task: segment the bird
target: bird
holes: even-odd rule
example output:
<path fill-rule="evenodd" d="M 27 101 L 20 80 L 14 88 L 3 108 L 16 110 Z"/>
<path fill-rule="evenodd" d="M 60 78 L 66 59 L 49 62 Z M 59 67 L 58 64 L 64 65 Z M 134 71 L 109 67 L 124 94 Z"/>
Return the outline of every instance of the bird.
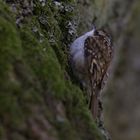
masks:
<path fill-rule="evenodd" d="M 94 26 L 92 30 L 87 32 L 81 36 L 76 39 L 70 46 L 70 59 L 72 70 L 74 74 L 80 82 L 85 89 L 86 89 L 88 101 L 88 106 L 91 111 L 92 115 L 95 120 L 97 119 L 99 114 L 98 109 L 99 102 L 98 99 L 101 90 L 104 77 L 106 74 L 111 61 L 113 56 L 113 52 L 112 41 L 110 36 L 105 30 L 101 29 L 96 29 Z"/>

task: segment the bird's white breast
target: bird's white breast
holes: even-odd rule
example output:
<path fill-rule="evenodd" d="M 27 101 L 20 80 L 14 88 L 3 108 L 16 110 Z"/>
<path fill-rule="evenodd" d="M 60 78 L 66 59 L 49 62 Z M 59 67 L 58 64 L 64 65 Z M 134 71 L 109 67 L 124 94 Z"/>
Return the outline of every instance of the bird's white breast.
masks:
<path fill-rule="evenodd" d="M 91 31 L 86 33 L 75 40 L 70 47 L 70 52 L 72 59 L 72 60 L 75 64 L 75 66 L 80 68 L 84 67 L 84 45 L 85 41 L 88 36 L 93 36 L 95 30 L 94 29 Z"/>

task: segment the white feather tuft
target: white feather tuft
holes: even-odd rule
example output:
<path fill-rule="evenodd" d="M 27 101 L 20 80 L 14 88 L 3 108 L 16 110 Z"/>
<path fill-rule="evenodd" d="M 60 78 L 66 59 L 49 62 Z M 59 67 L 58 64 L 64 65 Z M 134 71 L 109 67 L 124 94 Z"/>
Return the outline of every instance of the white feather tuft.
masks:
<path fill-rule="evenodd" d="M 82 66 L 83 64 L 84 66 L 84 44 L 87 37 L 95 35 L 94 34 L 95 28 L 92 28 L 94 29 L 86 33 L 78 38 L 71 44 L 70 48 L 70 52 L 72 59 L 73 62 L 76 63 L 77 63 Z"/>

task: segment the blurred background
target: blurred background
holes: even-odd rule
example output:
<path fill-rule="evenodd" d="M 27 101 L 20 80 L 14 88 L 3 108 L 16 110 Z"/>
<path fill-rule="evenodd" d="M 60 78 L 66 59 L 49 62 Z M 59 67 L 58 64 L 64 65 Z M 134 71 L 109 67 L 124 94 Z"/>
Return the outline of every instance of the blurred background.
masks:
<path fill-rule="evenodd" d="M 114 59 L 112 63 L 111 70 L 111 75 L 106 88 L 103 93 L 105 125 L 109 132 L 113 140 L 140 140 L 140 1 L 138 0 L 83 0 L 79 0 L 80 19 L 79 22 L 81 26 L 79 26 L 79 33 L 85 32 L 88 29 L 92 29 L 91 25 L 94 23 L 98 28 L 105 28 L 111 35 L 113 39 L 114 53 Z"/>

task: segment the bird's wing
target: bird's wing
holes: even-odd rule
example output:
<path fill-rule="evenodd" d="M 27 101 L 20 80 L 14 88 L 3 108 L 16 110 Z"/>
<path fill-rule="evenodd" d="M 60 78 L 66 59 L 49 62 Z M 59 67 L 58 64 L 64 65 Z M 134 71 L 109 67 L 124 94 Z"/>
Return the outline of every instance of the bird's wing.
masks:
<path fill-rule="evenodd" d="M 90 93 L 89 108 L 91 109 L 92 113 L 95 118 L 97 117 L 98 103 L 98 98 L 97 100 L 98 94 L 98 90 L 97 92 L 96 87 L 98 83 L 99 77 L 101 76 L 100 73 L 100 68 L 98 64 L 97 58 L 98 52 L 98 43 L 97 43 L 95 38 L 91 36 L 89 36 L 85 41 L 84 46 L 85 62 L 86 66 L 88 70 L 88 76 L 90 87 Z"/>
<path fill-rule="evenodd" d="M 97 57 L 98 53 L 98 44 L 96 40 L 93 36 L 90 36 L 85 40 L 84 47 L 85 63 L 88 70 L 89 75 L 90 79 L 91 79 L 95 82 L 91 84 L 93 85 L 92 86 L 94 86 L 95 83 L 96 85 L 96 80 L 100 79 L 99 78 L 99 75 L 98 75 L 100 72 L 100 68 Z"/>

